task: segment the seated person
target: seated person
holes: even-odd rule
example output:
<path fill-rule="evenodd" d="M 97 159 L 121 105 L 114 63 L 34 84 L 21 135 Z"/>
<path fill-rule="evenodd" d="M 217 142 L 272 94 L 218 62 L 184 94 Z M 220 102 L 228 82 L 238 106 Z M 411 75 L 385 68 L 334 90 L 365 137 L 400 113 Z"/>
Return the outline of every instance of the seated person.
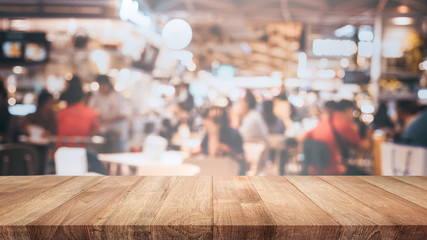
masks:
<path fill-rule="evenodd" d="M 415 119 L 411 122 L 403 132 L 401 136 L 401 143 L 416 146 L 427 147 L 427 109 L 425 109 L 419 113 Z"/>
<path fill-rule="evenodd" d="M 92 135 L 98 130 L 99 126 L 98 118 L 98 114 L 96 110 L 86 105 L 82 101 L 83 95 L 83 91 L 78 77 L 73 77 L 73 79 L 69 81 L 69 86 L 61 96 L 61 100 L 65 100 L 67 104 L 67 107 L 59 112 L 57 117 L 58 125 L 57 133 L 58 137 L 87 137 Z"/>
<path fill-rule="evenodd" d="M 61 141 L 60 137 L 87 137 L 91 136 L 99 129 L 98 114 L 96 110 L 88 106 L 83 103 L 83 91 L 79 78 L 75 76 L 70 81 L 67 89 L 62 94 L 60 99 L 66 101 L 67 107 L 58 112 L 57 121 L 58 126 L 57 133 L 59 141 Z M 87 148 L 88 170 L 90 172 L 95 172 L 104 174 L 105 170 L 103 164 L 98 159 L 96 153 L 88 149 Z M 76 143 L 69 142 L 65 145 L 72 147 L 85 147 L 84 143 L 76 146 Z M 63 146 L 62 142 L 58 142 L 57 146 Z"/>
<path fill-rule="evenodd" d="M 31 126 L 34 125 L 39 127 L 43 129 L 42 137 L 46 137 L 50 135 L 55 135 L 57 130 L 56 127 L 56 118 L 55 113 L 52 108 L 53 102 L 53 97 L 47 90 L 43 90 L 38 97 L 37 104 L 37 108 L 36 112 L 27 115 L 24 118 L 21 125 L 24 132 L 30 134 L 31 134 Z"/>
<path fill-rule="evenodd" d="M 203 119 L 203 123 L 206 130 L 206 133 L 204 137 L 201 145 L 203 153 L 207 155 L 212 157 L 221 156 L 227 155 L 238 161 L 241 167 L 240 170 L 240 174 L 244 176 L 246 169 L 246 165 L 243 156 L 243 143 L 242 138 L 238 131 L 230 127 L 228 117 L 226 112 L 223 108 L 217 107 L 212 107 L 202 115 Z"/>

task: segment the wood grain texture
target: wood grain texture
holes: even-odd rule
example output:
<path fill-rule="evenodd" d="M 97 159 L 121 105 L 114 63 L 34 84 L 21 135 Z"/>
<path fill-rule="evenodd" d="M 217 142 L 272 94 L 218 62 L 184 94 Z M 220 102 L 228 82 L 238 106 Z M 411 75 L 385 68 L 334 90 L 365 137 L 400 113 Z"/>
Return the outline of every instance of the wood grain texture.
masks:
<path fill-rule="evenodd" d="M 423 189 L 426 190 L 427 190 L 427 176 L 415 176 L 411 177 L 405 176 L 394 176 L 396 177 L 393 177 L 397 179 L 413 185 Z"/>
<path fill-rule="evenodd" d="M 375 211 L 356 199 L 333 186 L 318 177 L 290 176 L 285 178 L 288 180 L 324 211 L 330 215 L 334 220 L 341 224 L 340 233 L 340 238 L 347 238 L 351 239 L 355 238 L 360 239 L 370 239 L 381 238 L 384 236 L 396 236 L 396 230 L 394 225 L 389 218 Z"/>
<path fill-rule="evenodd" d="M 169 192 L 169 193 L 160 209 L 157 213 L 151 225 L 152 239 L 212 239 L 213 214 L 212 201 L 212 177 L 204 176 L 198 177 L 178 177 Z"/>
<path fill-rule="evenodd" d="M 89 232 L 86 228 L 91 228 L 90 222 L 93 222 L 97 217 L 123 194 L 131 188 L 141 178 L 135 177 L 110 177 L 101 181 L 92 187 L 82 192 L 77 196 L 71 199 L 55 209 L 38 219 L 30 223 L 29 226 L 31 237 L 35 239 L 59 239 L 63 238 L 74 239 L 89 239 Z"/>
<path fill-rule="evenodd" d="M 392 177 L 368 176 L 360 176 L 359 178 L 363 180 L 384 190 L 394 194 L 402 198 L 418 205 L 427 209 L 427 194 L 425 194 L 427 190 L 423 190 L 423 189 L 416 186 L 397 179 Z"/>
<path fill-rule="evenodd" d="M 276 225 L 271 214 L 268 210 L 249 178 L 245 177 L 213 177 L 213 189 L 214 221 L 215 219 L 214 236 L 215 239 L 269 239 L 273 238 Z"/>
<path fill-rule="evenodd" d="M 94 223 L 94 227 L 90 233 L 92 239 L 114 239 L 147 239 L 151 238 L 151 231 L 150 226 L 164 202 L 177 178 L 175 177 L 144 177 L 139 183 L 117 202 L 109 208 L 104 211 Z"/>
<path fill-rule="evenodd" d="M 371 184 L 366 184 L 366 182 L 356 177 L 330 177 L 320 177 L 325 181 L 329 183 L 347 194 L 363 203 L 375 211 L 379 213 L 396 226 L 404 226 L 396 231 L 395 239 L 425 239 L 427 232 L 427 209 L 426 209 L 386 191 Z"/>
<path fill-rule="evenodd" d="M 32 222 L 42 217 L 51 211 L 57 208 L 80 193 L 81 191 L 89 188 L 106 177 L 84 177 L 74 178 L 53 176 L 49 177 L 51 182 L 56 183 L 62 183 L 36 195 L 33 195 L 28 201 L 20 202 L 17 204 L 10 205 L 2 208 L 0 216 L 0 237 L 7 239 L 29 239 L 30 237 L 26 226 Z M 20 192 L 20 188 L 16 188 L 16 192 Z M 64 179 L 68 179 L 69 180 L 64 182 Z M 39 183 L 35 180 L 35 184 Z M 31 190 L 28 194 L 31 195 Z"/>
<path fill-rule="evenodd" d="M 278 239 L 318 239 L 322 238 L 331 239 L 337 238 L 339 233 L 339 224 L 332 218 L 317 206 L 294 186 L 284 178 L 272 177 L 252 177 L 250 178 L 262 200 L 277 226 L 274 237 Z"/>
<path fill-rule="evenodd" d="M 40 176 L 36 177 L 0 177 L 0 239 L 182 239 L 427 239 L 427 224 L 426 191 L 427 177 L 334 177 L 330 176 L 314 177 L 291 176 L 287 177 L 143 177 L 109 177 L 105 176 L 81 177 Z"/>
<path fill-rule="evenodd" d="M 0 214 L 2 214 L 3 207 L 9 209 L 22 203 L 27 201 L 33 197 L 37 195 L 50 189 L 51 188 L 71 179 L 73 177 L 64 177 L 59 179 L 54 176 L 47 176 L 43 178 L 38 177 L 36 178 L 31 177 L 25 178 L 24 177 L 25 181 L 16 181 L 11 184 L 4 184 L 8 188 L 1 189 L 0 196 Z M 1 195 L 7 196 L 7 198 L 2 198 Z"/>

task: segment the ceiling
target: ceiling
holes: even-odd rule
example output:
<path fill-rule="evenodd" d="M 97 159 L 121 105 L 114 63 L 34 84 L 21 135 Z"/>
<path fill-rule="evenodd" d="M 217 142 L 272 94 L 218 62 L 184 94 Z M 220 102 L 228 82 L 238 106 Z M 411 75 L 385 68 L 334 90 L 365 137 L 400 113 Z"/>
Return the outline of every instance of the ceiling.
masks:
<path fill-rule="evenodd" d="M 144 0 L 154 13 L 160 25 L 172 18 L 182 18 L 187 20 L 193 28 L 193 40 L 189 48 L 198 56 L 198 65 L 204 68 L 208 67 L 217 60 L 220 64 L 233 64 L 241 74 L 258 75 L 268 74 L 274 71 L 281 71 L 286 74 L 286 69 L 297 69 L 297 64 L 296 52 L 304 49 L 306 43 L 303 40 L 309 26 L 309 33 L 317 32 L 323 34 L 328 30 L 332 34 L 334 29 L 349 24 L 357 26 L 366 24 L 373 25 L 375 16 L 379 13 L 386 17 L 398 15 L 398 6 L 404 5 L 409 6 L 409 12 L 403 15 L 415 17 L 419 21 L 427 21 L 427 0 L 422 0 Z"/>
<path fill-rule="evenodd" d="M 5 17 L 11 18 L 34 17 L 83 17 L 106 18 L 110 18 L 117 17 L 117 8 L 119 5 L 119 0 L 0 0 L 0 18 Z"/>
<path fill-rule="evenodd" d="M 334 29 L 347 24 L 361 25 L 366 24 L 373 24 L 376 13 L 380 13 L 386 17 L 398 15 L 397 7 L 404 4 L 409 7 L 409 12 L 404 14 L 414 17 L 419 23 L 423 22 L 427 30 L 427 0 L 138 0 L 140 4 L 140 10 L 150 12 L 160 27 L 172 18 L 179 18 L 186 19 L 191 25 L 193 29 L 193 40 L 189 48 L 195 55 L 197 65 L 202 68 L 209 68 L 213 62 L 217 61 L 221 64 L 232 64 L 242 73 L 253 75 L 265 75 L 277 70 L 286 72 L 286 69 L 296 69 L 297 60 L 295 54 L 298 50 L 303 50 L 306 44 L 303 40 L 305 35 L 314 31 L 324 34 L 326 29 Z M 118 18 L 118 8 L 121 0 L 0 0 L 0 17 L 16 18 L 29 17 L 81 17 Z"/>
<path fill-rule="evenodd" d="M 403 4 L 407 6 L 411 9 L 411 14 L 427 12 L 427 1 L 423 0 L 144 0 L 156 14 L 163 14 L 169 16 L 174 16 L 185 17 L 194 22 L 225 21 L 244 21 L 250 24 L 261 24 L 266 22 L 287 21 L 321 24 L 335 24 L 339 22 L 354 23 L 372 23 L 372 18 L 376 10 L 382 10 L 386 13 L 396 12 L 396 7 Z"/>

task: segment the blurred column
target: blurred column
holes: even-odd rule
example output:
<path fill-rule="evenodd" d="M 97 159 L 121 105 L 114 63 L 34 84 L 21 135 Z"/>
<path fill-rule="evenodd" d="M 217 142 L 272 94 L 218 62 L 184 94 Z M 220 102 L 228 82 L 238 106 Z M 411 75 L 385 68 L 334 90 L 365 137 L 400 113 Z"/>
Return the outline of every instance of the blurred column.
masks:
<path fill-rule="evenodd" d="M 373 101 L 376 106 L 378 105 L 380 89 L 379 88 L 379 80 L 381 76 L 382 66 L 382 40 L 383 16 L 382 14 L 386 4 L 387 4 L 387 0 L 380 0 L 377 7 L 375 15 L 374 26 L 374 33 L 373 50 L 374 48 L 373 55 L 371 61 L 371 73 L 370 71 L 371 79 L 371 83 L 372 95 Z"/>
<path fill-rule="evenodd" d="M 381 13 L 377 13 L 375 17 L 374 28 L 373 54 L 372 56 L 371 63 L 371 69 L 370 73 L 371 77 L 371 86 L 373 101 L 376 106 L 377 106 L 379 99 L 379 80 L 381 76 L 381 70 L 382 61 L 381 57 L 382 43 L 382 21 L 383 21 Z"/>

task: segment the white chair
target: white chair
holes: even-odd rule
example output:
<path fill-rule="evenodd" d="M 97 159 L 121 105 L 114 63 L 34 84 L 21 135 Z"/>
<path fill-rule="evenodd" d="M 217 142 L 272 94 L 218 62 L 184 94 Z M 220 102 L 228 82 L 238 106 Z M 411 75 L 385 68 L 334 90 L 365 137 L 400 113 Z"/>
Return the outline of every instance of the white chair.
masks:
<path fill-rule="evenodd" d="M 88 175 L 88 164 L 86 152 L 86 148 L 68 147 L 61 147 L 56 150 L 54 157 L 55 163 L 55 170 L 57 175 L 73 176 L 76 175 Z"/>
<path fill-rule="evenodd" d="M 249 169 L 247 173 L 247 175 L 256 175 L 258 172 L 258 168 L 262 159 L 264 156 L 266 149 L 266 144 L 263 142 L 244 142 L 243 144 L 243 148 L 245 156 L 246 162 L 249 163 Z"/>
<path fill-rule="evenodd" d="M 150 165 L 142 166 L 138 167 L 136 174 L 136 175 L 141 176 L 194 176 L 200 173 L 200 167 L 197 166 L 192 164 L 188 164 L 184 163 L 185 164 L 177 165 Z"/>

